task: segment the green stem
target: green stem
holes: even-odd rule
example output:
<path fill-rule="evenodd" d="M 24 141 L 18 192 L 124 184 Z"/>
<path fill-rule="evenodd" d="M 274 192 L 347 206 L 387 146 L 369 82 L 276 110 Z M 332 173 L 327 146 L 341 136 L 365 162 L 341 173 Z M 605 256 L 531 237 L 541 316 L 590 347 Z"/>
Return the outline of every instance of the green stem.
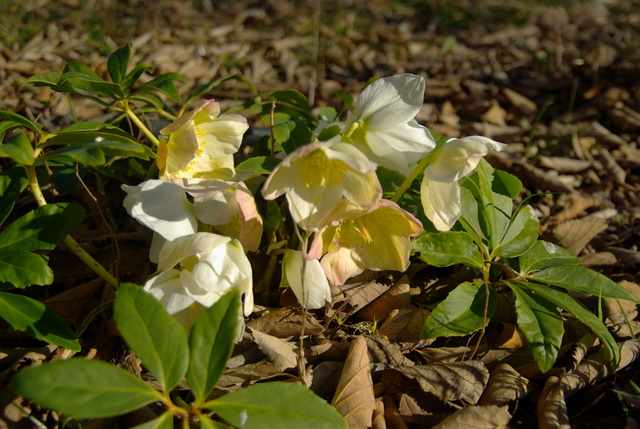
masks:
<path fill-rule="evenodd" d="M 416 166 L 413 170 L 401 185 L 396 191 L 390 200 L 397 203 L 413 182 L 417 177 L 427 166 L 431 160 L 431 154 L 424 157 Z"/>
<path fill-rule="evenodd" d="M 141 120 L 137 116 L 130 108 L 126 100 L 121 102 L 121 106 L 124 112 L 131 120 L 155 146 L 159 146 L 159 141 Z"/>
<path fill-rule="evenodd" d="M 68 234 L 63 240 L 73 254 L 74 254 L 99 276 L 112 286 L 117 288 L 119 284 L 118 280 L 114 277 L 98 262 L 88 253 Z M 47 203 L 38 182 L 36 173 L 35 166 L 31 165 L 32 166 L 24 166 L 26 171 L 30 187 L 35 200 L 39 206 L 47 205 Z"/>
<path fill-rule="evenodd" d="M 347 131 L 344 135 L 345 138 L 350 138 L 354 131 L 359 127 L 359 123 L 357 122 L 353 122 Z"/>

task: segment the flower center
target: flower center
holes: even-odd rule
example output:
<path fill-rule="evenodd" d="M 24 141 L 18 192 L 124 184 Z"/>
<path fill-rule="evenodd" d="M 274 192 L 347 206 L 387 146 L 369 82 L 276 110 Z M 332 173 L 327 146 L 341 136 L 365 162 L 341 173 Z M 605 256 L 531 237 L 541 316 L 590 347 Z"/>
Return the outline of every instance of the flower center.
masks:
<path fill-rule="evenodd" d="M 334 186 L 340 184 L 344 175 L 348 168 L 343 161 L 335 160 L 329 160 L 326 155 L 322 150 L 315 150 L 305 157 L 299 175 L 300 178 L 307 188 L 314 188 L 330 186 Z"/>

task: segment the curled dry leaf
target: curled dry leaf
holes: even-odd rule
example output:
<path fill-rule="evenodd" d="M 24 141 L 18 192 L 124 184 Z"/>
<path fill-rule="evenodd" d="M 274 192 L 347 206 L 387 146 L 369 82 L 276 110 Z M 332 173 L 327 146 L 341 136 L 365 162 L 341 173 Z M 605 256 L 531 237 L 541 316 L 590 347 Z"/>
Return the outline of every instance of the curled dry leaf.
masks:
<path fill-rule="evenodd" d="M 410 359 L 403 355 L 399 345 L 397 343 L 393 343 L 383 337 L 376 336 L 372 337 L 365 337 L 367 343 L 370 361 L 376 363 L 383 363 L 393 367 L 406 366 L 410 366 L 414 364 Z"/>
<path fill-rule="evenodd" d="M 610 329 L 613 335 L 619 338 L 625 338 L 634 337 L 640 330 L 640 322 L 636 320 L 638 313 L 637 304 L 627 301 L 604 298 L 602 304 L 603 312 L 605 317 L 611 324 Z M 618 283 L 628 291 L 637 296 L 640 294 L 640 286 L 635 283 L 624 280 Z"/>
<path fill-rule="evenodd" d="M 463 408 L 455 412 L 450 416 L 446 418 L 441 422 L 433 427 L 433 429 L 495 429 L 506 428 L 512 416 L 506 409 L 493 405 L 481 405 L 477 406 L 472 406 Z"/>
<path fill-rule="evenodd" d="M 266 334 L 281 338 L 301 335 L 302 319 L 302 314 L 298 311 L 291 308 L 279 308 L 270 310 L 260 317 L 247 323 L 247 327 L 256 331 L 260 331 Z M 311 313 L 307 313 L 305 328 L 305 335 L 316 335 L 322 333 L 324 329 Z"/>
<path fill-rule="evenodd" d="M 601 232 L 605 230 L 607 226 L 607 220 L 597 217 L 593 217 L 589 216 L 581 219 L 573 219 L 561 223 L 554 228 L 553 234 L 558 244 L 577 256 L 591 240 Z"/>
<path fill-rule="evenodd" d="M 345 419 L 351 429 L 362 428 L 368 428 L 372 425 L 373 413 L 376 408 L 366 340 L 363 336 L 358 336 L 351 344 L 350 350 L 341 375 L 332 404 Z"/>
<path fill-rule="evenodd" d="M 504 363 L 498 365 L 491 374 L 486 388 L 481 397 L 479 403 L 481 405 L 495 405 L 499 406 L 506 405 L 511 402 L 520 399 L 526 395 L 529 383 L 528 379 L 522 376 L 509 365 Z"/>
<path fill-rule="evenodd" d="M 548 378 L 546 382 L 538 403 L 537 409 L 538 429 L 571 429 L 571 427 L 567 411 L 564 393 L 561 386 L 561 378 L 554 376 Z"/>
<path fill-rule="evenodd" d="M 461 401 L 466 404 L 476 404 L 489 381 L 489 372 L 483 363 L 479 361 L 466 361 L 449 363 L 397 368 L 396 370 L 408 377 L 417 381 L 423 390 L 433 394 L 443 400 L 448 402 Z"/>

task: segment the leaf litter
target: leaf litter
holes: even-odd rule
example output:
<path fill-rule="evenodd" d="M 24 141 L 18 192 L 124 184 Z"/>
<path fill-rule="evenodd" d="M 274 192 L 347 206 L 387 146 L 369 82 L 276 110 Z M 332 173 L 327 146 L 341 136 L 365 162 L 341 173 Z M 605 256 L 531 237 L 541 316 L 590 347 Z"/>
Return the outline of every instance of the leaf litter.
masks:
<path fill-rule="evenodd" d="M 86 61 L 99 73 L 106 71 L 105 45 L 110 51 L 132 40 L 135 60 L 156 66 L 159 73 L 178 72 L 189 78 L 180 91 L 195 89 L 217 77 L 238 73 L 250 78 L 260 91 L 295 87 L 320 104 L 340 107 L 333 91 L 355 94 L 369 78 L 401 72 L 419 73 L 427 78 L 426 102 L 417 120 L 447 137 L 481 134 L 509 143 L 509 151 L 491 156 L 492 164 L 520 177 L 550 241 L 565 246 L 638 297 L 639 175 L 640 87 L 637 79 L 640 11 L 638 1 L 580 2 L 563 6 L 537 6 L 521 1 L 508 3 L 485 0 L 471 8 L 416 2 L 391 3 L 381 0 L 346 5 L 325 0 L 317 21 L 313 5 L 281 0 L 219 4 L 204 0 L 198 10 L 183 2 L 160 1 L 154 10 L 141 11 L 137 0 L 106 8 L 113 22 L 136 23 L 115 28 L 108 20 L 89 22 L 93 33 L 82 27 L 91 11 L 79 2 L 67 0 L 60 6 L 44 0 L 38 12 L 22 20 L 39 22 L 24 40 L 17 39 L 17 23 L 3 25 L 0 59 L 0 108 L 21 113 L 55 129 L 72 123 L 74 114 L 84 120 L 99 118 L 103 110 L 81 102 L 73 113 L 67 100 L 40 88 L 24 91 L 20 85 L 35 73 L 61 70 L 68 59 Z M 614 371 L 604 364 L 597 342 L 565 314 L 565 337 L 558 362 L 548 374 L 540 374 L 526 347 L 517 346 L 517 330 L 509 330 L 509 315 L 500 326 L 490 325 L 479 347 L 474 347 L 476 337 L 453 337 L 420 341 L 420 330 L 431 309 L 466 273 L 426 267 L 407 277 L 392 273 L 334 288 L 332 306 L 324 312 L 302 313 L 271 287 L 261 298 L 266 307 L 246 321 L 250 331 L 238 345 L 215 394 L 265 380 L 296 380 L 302 319 L 304 323 L 304 352 L 311 377 L 310 387 L 337 407 L 354 427 L 607 427 L 640 418 L 637 396 L 638 313 L 635 305 L 608 299 L 602 301 L 603 318 L 622 345 L 622 363 Z M 144 377 L 121 345 L 109 313 L 110 296 L 65 253 L 51 254 L 57 282 L 48 292 L 31 292 L 55 309 L 83 336 L 86 357 L 117 362 Z M 25 336 L 2 325 L 0 356 L 3 392 L 12 374 L 20 367 L 62 357 L 49 347 L 36 347 Z M 142 230 L 130 224 L 126 232 L 118 233 L 122 253 L 120 275 L 139 282 L 150 273 Z M 77 238 L 107 267 L 114 259 L 97 217 Z M 12 403 L 3 398 L 3 418 L 9 426 L 23 423 L 32 410 L 18 399 Z M 222 85 L 206 95 L 230 106 L 250 95 L 234 85 Z M 115 185 L 107 183 L 108 192 L 97 202 L 103 207 L 117 207 L 121 198 Z M 583 304 L 597 310 L 597 299 L 582 296 Z M 318 56 L 314 56 L 314 32 L 319 30 Z M 55 414 L 44 414 L 44 420 L 57 426 Z"/>

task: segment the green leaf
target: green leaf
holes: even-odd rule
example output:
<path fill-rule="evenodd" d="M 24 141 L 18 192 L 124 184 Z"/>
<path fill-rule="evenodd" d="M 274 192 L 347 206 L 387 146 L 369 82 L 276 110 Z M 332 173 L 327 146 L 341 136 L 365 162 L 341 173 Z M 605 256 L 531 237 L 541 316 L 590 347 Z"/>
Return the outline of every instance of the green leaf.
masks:
<path fill-rule="evenodd" d="M 422 328 L 421 338 L 426 339 L 444 336 L 463 336 L 474 332 L 485 327 L 495 310 L 497 300 L 495 291 L 492 287 L 485 287 L 484 282 L 476 281 L 473 283 L 465 282 L 456 287 L 430 314 Z M 487 298 L 487 288 L 489 293 Z"/>
<path fill-rule="evenodd" d="M 610 333 L 601 320 L 597 317 L 586 307 L 567 293 L 548 286 L 532 282 L 514 282 L 519 286 L 533 292 L 542 298 L 563 309 L 574 316 L 587 327 L 599 338 L 611 360 L 613 367 L 620 361 L 620 350 L 615 340 Z"/>
<path fill-rule="evenodd" d="M 153 91 L 158 90 L 174 102 L 180 102 L 181 96 L 174 83 L 175 80 L 184 81 L 188 81 L 185 77 L 177 73 L 165 73 L 147 82 L 140 87 L 137 92 Z"/>
<path fill-rule="evenodd" d="M 555 305 L 548 301 L 514 284 L 507 283 L 514 293 L 516 297 L 515 305 L 518 327 L 541 371 L 546 372 L 551 368 L 556 360 L 561 345 L 564 332 L 563 320 Z"/>
<path fill-rule="evenodd" d="M 9 250 L 15 252 L 20 252 L 36 250 L 49 250 L 54 248 L 75 226 L 79 225 L 83 218 L 85 213 L 84 209 L 78 203 L 59 203 L 55 204 L 49 204 L 30 211 L 15 221 L 0 233 L 0 250 Z"/>
<path fill-rule="evenodd" d="M 552 243 L 542 240 L 538 240 L 528 251 L 519 257 L 520 272 L 523 276 L 545 268 L 562 265 L 571 265 L 580 264 L 581 260 L 566 249 Z"/>
<path fill-rule="evenodd" d="M 200 429 L 228 429 L 231 427 L 229 426 L 224 424 L 210 419 L 204 415 L 200 415 L 199 417 L 200 423 Z"/>
<path fill-rule="evenodd" d="M 287 155 L 296 149 L 311 142 L 311 131 L 306 122 L 296 120 L 289 121 L 278 123 L 272 128 L 272 132 L 277 145 L 280 145 Z"/>
<path fill-rule="evenodd" d="M 214 388 L 220 376 L 226 368 L 226 364 L 231 355 L 235 343 L 242 314 L 241 309 L 240 294 L 237 289 L 232 289 L 220 298 L 214 305 L 203 312 L 194 325 L 189 338 L 190 358 L 189 367 L 187 373 L 187 379 L 197 403 L 203 401 Z"/>
<path fill-rule="evenodd" d="M 81 164 L 91 166 L 100 166 L 106 164 L 106 156 L 118 156 L 127 157 L 131 156 L 146 160 L 154 156 L 153 151 L 149 148 L 138 143 L 132 143 L 113 140 L 99 140 L 73 144 L 59 149 L 53 150 L 38 158 L 39 161 L 44 160 L 50 160 L 62 157 L 68 157 Z"/>
<path fill-rule="evenodd" d="M 174 413 L 166 412 L 156 418 L 152 420 L 142 424 L 136 426 L 132 429 L 173 429 L 174 427 L 173 421 L 174 417 Z"/>
<path fill-rule="evenodd" d="M 314 122 L 315 118 L 311 111 L 311 107 L 307 99 L 303 94 L 296 90 L 288 89 L 270 92 L 264 96 L 267 99 L 271 98 L 276 100 L 276 112 L 287 113 L 292 119 L 298 119 L 309 122 Z M 264 109 L 271 110 L 271 100 L 265 103 Z"/>
<path fill-rule="evenodd" d="M 523 186 L 521 181 L 515 176 L 504 171 L 500 170 L 494 170 L 494 176 L 492 184 L 492 190 L 496 193 L 501 194 L 510 198 L 513 199 L 519 196 L 522 190 Z"/>
<path fill-rule="evenodd" d="M 204 405 L 214 411 L 228 422 L 241 429 L 259 429 L 268 428 L 291 429 L 309 428 L 318 429 L 347 429 L 347 424 L 339 413 L 325 401 L 306 388 L 296 384 L 280 382 L 270 382 L 256 385 L 227 394 Z"/>
<path fill-rule="evenodd" d="M 25 172 L 23 168 L 15 167 L 8 170 L 7 172 L 0 176 L 0 225 L 4 222 L 13 209 L 15 202 L 24 189 L 26 188 L 28 181 L 25 176 Z"/>
<path fill-rule="evenodd" d="M 15 391 L 20 395 L 33 401 L 42 407 L 54 410 L 80 419 L 109 417 L 127 413 L 148 404 L 162 399 L 162 395 L 144 382 L 133 375 L 111 364 L 102 361 L 74 358 L 22 369 L 14 377 L 11 383 Z"/>
<path fill-rule="evenodd" d="M 0 232 L 0 282 L 8 282 L 19 288 L 24 288 L 32 284 L 39 285 L 50 284 L 53 280 L 53 273 L 47 264 L 47 255 L 29 253 L 35 250 L 51 250 L 76 226 L 81 222 L 84 216 L 84 209 L 76 203 L 65 204 L 50 204 L 36 209 L 22 216 Z"/>
<path fill-rule="evenodd" d="M 0 118 L 17 123 L 26 128 L 37 133 L 38 134 L 42 134 L 41 129 L 43 125 L 36 122 L 31 121 L 25 117 L 16 113 L 9 111 L 4 110 L 0 110 Z"/>
<path fill-rule="evenodd" d="M 150 92 L 136 92 L 130 96 L 130 100 L 141 102 L 151 106 L 158 111 L 163 111 L 165 106 L 164 100 L 154 93 Z"/>
<path fill-rule="evenodd" d="M 509 225 L 504 235 L 497 246 L 493 251 L 493 255 L 508 258 L 517 257 L 527 252 L 535 243 L 539 235 L 539 222 L 534 210 L 531 206 L 524 206 L 518 212 L 513 220 Z"/>
<path fill-rule="evenodd" d="M 267 174 L 271 173 L 280 162 L 278 158 L 263 156 L 259 156 L 255 157 L 252 157 L 244 161 L 237 165 L 235 169 L 238 171 L 246 171 L 253 172 L 259 174 Z"/>
<path fill-rule="evenodd" d="M 114 308 L 114 317 L 121 333 L 127 344 L 136 354 L 149 371 L 153 374 L 164 391 L 171 391 L 179 382 L 186 373 L 189 360 L 189 351 L 185 332 L 183 327 L 170 315 L 166 311 L 162 303 L 135 284 L 122 284 L 116 293 Z"/>
<path fill-rule="evenodd" d="M 96 80 L 100 80 L 105 81 L 87 65 L 81 62 L 77 61 L 71 61 L 64 67 L 63 73 L 74 72 L 80 75 L 83 75 L 89 78 Z"/>
<path fill-rule="evenodd" d="M 148 72 L 153 73 L 154 68 L 145 64 L 141 63 L 135 66 L 123 79 L 121 82 L 121 87 L 126 90 L 130 88 L 134 85 L 143 73 Z"/>
<path fill-rule="evenodd" d="M 79 352 L 81 348 L 79 341 L 75 336 L 73 332 L 57 313 L 41 302 L 28 297 L 4 292 L 0 292 L 0 315 L 5 320 L 16 330 L 26 333 L 34 338 L 69 349 L 73 351 Z"/>
<path fill-rule="evenodd" d="M 595 271 L 585 267 L 577 265 L 564 265 L 562 266 L 555 266 L 546 268 L 525 277 L 536 282 L 549 284 L 571 290 L 583 292 L 602 298 L 610 298 L 627 300 L 636 303 L 640 303 L 639 299 L 622 287 L 607 277 Z"/>
<path fill-rule="evenodd" d="M 21 288 L 25 288 L 31 285 L 47 285 L 52 283 L 54 279 L 53 271 L 48 265 L 48 256 L 26 252 L 17 252 L 10 249 L 0 249 L 0 282 L 10 282 L 14 287 Z"/>
<path fill-rule="evenodd" d="M 19 164 L 29 166 L 33 165 L 35 161 L 34 154 L 34 149 L 26 133 L 19 133 L 8 141 L 0 145 L 0 157 L 9 157 Z"/>
<path fill-rule="evenodd" d="M 458 264 L 462 264 L 481 269 L 483 266 L 483 258 L 477 246 L 470 235 L 466 232 L 459 232 L 445 231 L 447 232 L 429 233 L 423 234 L 412 241 L 413 250 L 420 252 L 420 259 L 433 266 L 442 267 Z"/>
<path fill-rule="evenodd" d="M 120 84 L 126 75 L 131 55 L 131 44 L 129 43 L 112 53 L 109 57 L 107 63 L 107 69 L 114 83 Z"/>
<path fill-rule="evenodd" d="M 86 74 L 82 72 L 73 71 L 69 71 L 63 74 L 61 83 L 59 84 L 66 86 L 71 85 L 75 93 L 79 90 L 85 91 L 116 100 L 121 100 L 125 98 L 124 92 L 118 83 L 108 82 L 101 78 Z M 77 93 L 84 95 L 81 91 Z"/>

